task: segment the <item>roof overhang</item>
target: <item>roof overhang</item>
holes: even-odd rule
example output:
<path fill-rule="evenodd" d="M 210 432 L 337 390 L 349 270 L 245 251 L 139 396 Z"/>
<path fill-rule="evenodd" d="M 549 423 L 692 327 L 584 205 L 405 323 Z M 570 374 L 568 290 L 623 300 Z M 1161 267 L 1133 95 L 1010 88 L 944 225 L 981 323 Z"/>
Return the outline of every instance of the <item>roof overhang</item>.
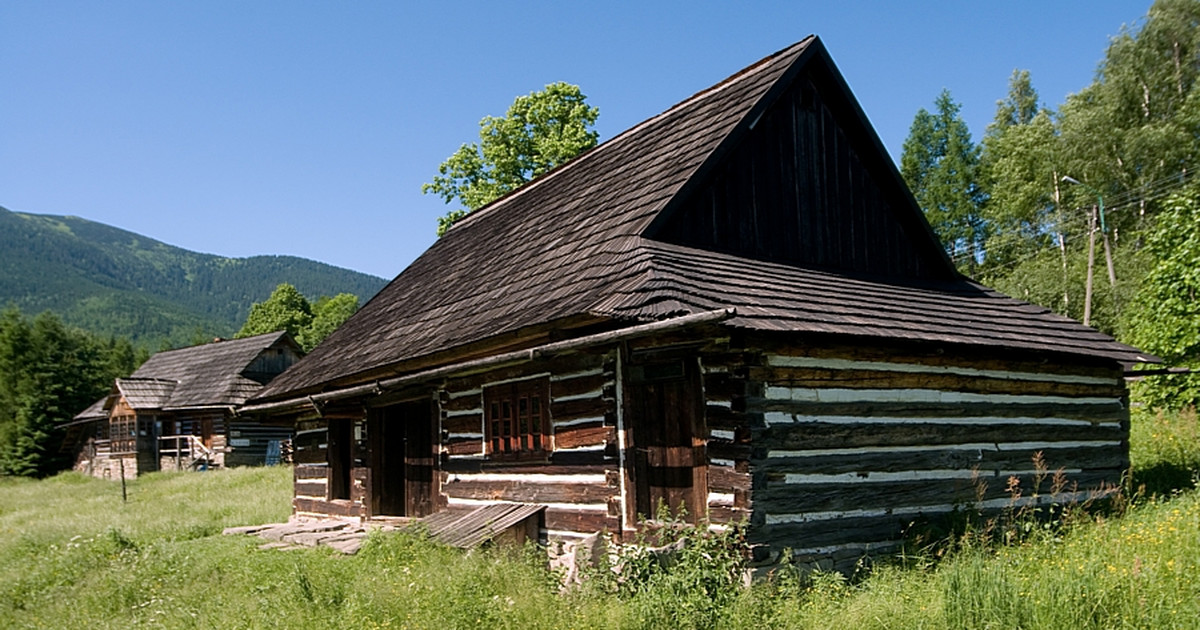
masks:
<path fill-rule="evenodd" d="M 541 345 L 534 347 L 451 364 L 409 374 L 290 399 L 244 406 L 238 411 L 239 415 L 256 414 L 286 414 L 319 411 L 320 405 L 339 400 L 363 396 L 374 396 L 392 390 L 433 380 L 529 362 L 538 359 L 576 351 L 591 346 L 618 342 L 698 325 L 723 322 L 736 316 L 735 309 L 726 308 L 687 315 Z"/>

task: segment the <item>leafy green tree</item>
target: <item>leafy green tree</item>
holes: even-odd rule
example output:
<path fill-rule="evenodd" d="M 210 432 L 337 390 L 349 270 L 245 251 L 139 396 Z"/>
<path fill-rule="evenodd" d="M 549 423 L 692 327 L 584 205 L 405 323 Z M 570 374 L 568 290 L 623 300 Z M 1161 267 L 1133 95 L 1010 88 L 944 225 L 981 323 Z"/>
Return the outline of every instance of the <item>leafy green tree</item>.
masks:
<path fill-rule="evenodd" d="M 968 127 L 959 114 L 960 105 L 954 102 L 948 90 L 944 90 L 935 101 L 935 112 L 931 113 L 923 108 L 918 111 L 904 145 L 901 160 L 901 172 L 926 216 L 947 250 L 969 273 L 973 273 L 981 254 L 982 244 L 986 237 L 986 225 L 981 212 L 985 197 L 980 181 L 979 162 L 981 149 L 972 142 Z"/>
<path fill-rule="evenodd" d="M 313 305 L 290 283 L 279 284 L 267 300 L 253 305 L 245 323 L 234 338 L 241 338 L 278 331 L 288 331 L 306 353 L 310 351 L 354 313 L 358 307 L 358 298 L 352 294 L 342 293 L 332 297 L 321 296 Z"/>
<path fill-rule="evenodd" d="M 1059 136 L 1050 111 L 1042 108 L 1028 71 L 1013 71 L 1006 99 L 998 101 L 995 117 L 984 136 L 980 163 L 982 184 L 987 191 L 987 202 L 982 211 L 988 230 L 980 275 L 986 282 L 1010 273 L 1015 265 L 1051 245 L 1059 248 L 1062 271 L 1066 270 L 1065 218 L 1060 203 L 1060 174 L 1058 170 Z M 1063 307 L 1070 298 L 1062 291 Z"/>
<path fill-rule="evenodd" d="M 301 331 L 297 341 L 306 352 L 314 348 L 358 310 L 359 302 L 357 296 L 347 293 L 341 293 L 333 297 L 321 296 L 313 306 L 313 319 L 309 326 Z"/>
<path fill-rule="evenodd" d="M 440 218 L 437 232 L 440 237 L 456 221 L 534 178 L 564 163 L 598 143 L 598 133 L 592 129 L 600 111 L 587 103 L 578 86 L 558 81 L 525 96 L 518 96 L 502 118 L 487 116 L 480 123 L 480 142 L 463 145 L 441 165 L 433 181 L 422 186 L 423 193 L 436 193 L 448 204 L 457 200 L 464 206 Z"/>
<path fill-rule="evenodd" d="M 246 321 L 240 330 L 235 334 L 235 338 L 243 338 L 266 333 L 285 330 L 298 340 L 301 331 L 307 328 L 313 320 L 312 308 L 308 300 L 290 283 L 281 283 L 273 291 L 266 301 L 252 305 Z"/>
<path fill-rule="evenodd" d="M 1128 27 L 1112 41 L 1091 85 L 1068 98 L 1061 111 L 1065 172 L 1116 199 L 1135 200 L 1133 211 L 1114 211 L 1109 223 L 1119 230 L 1137 227 L 1150 209 L 1146 204 L 1170 178 L 1200 167 L 1200 129 L 1195 123 L 1200 117 L 1200 96 L 1192 95 L 1200 70 L 1200 3 L 1195 0 L 1159 0 L 1152 5 L 1140 27 Z M 1086 191 L 1076 190 L 1078 205 L 1091 202 Z"/>
<path fill-rule="evenodd" d="M 1156 217 L 1147 239 L 1147 247 L 1157 262 L 1146 277 L 1139 295 L 1129 339 L 1135 345 L 1162 358 L 1167 365 L 1200 369 L 1200 194 L 1194 189 L 1186 193 L 1172 196 L 1164 209 Z M 1137 384 L 1136 390 L 1140 398 L 1152 407 L 1175 409 L 1191 406 L 1200 406 L 1200 374 L 1180 374 L 1161 377 L 1150 377 Z"/>

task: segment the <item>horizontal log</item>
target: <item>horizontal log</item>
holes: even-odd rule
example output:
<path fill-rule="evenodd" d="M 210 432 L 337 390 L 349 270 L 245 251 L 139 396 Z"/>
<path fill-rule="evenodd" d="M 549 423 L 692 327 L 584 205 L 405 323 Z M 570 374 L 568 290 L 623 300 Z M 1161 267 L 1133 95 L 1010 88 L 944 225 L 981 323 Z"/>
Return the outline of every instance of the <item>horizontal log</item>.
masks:
<path fill-rule="evenodd" d="M 994 442 L 999 443 L 1017 440 L 1025 442 L 1082 441 L 1120 441 L 1128 435 L 1121 426 L 1062 425 L 1050 424 L 1006 424 L 882 423 L 847 424 L 816 422 L 801 422 L 788 425 L 773 425 L 755 436 L 755 444 L 767 449 L 796 450 L 863 447 L 870 446 L 902 446 Z"/>
<path fill-rule="evenodd" d="M 966 417 L 1051 417 L 1086 420 L 1097 422 L 1125 421 L 1128 417 L 1128 410 L 1118 401 L 1102 404 L 1048 403 L 1022 404 L 998 403 L 919 403 L 897 402 L 859 402 L 831 403 L 788 401 L 758 398 L 747 401 L 747 409 L 758 413 L 781 412 L 798 416 L 916 417 L 943 418 Z"/>
<path fill-rule="evenodd" d="M 314 448 L 307 448 L 305 449 L 297 449 L 293 450 L 292 459 L 294 464 L 301 465 L 311 465 L 324 464 L 327 459 L 325 448 L 318 449 Z"/>
<path fill-rule="evenodd" d="M 489 384 L 523 378 L 532 375 L 549 373 L 553 375 L 569 374 L 593 368 L 603 367 L 604 355 L 585 353 L 571 353 L 540 360 L 532 363 L 496 369 L 481 373 L 449 380 L 444 388 L 450 391 L 461 391 L 484 387 Z"/>
<path fill-rule="evenodd" d="M 750 459 L 753 451 L 751 445 L 736 444 L 725 442 L 710 442 L 707 448 L 707 455 L 710 460 L 746 460 Z"/>
<path fill-rule="evenodd" d="M 566 427 L 556 430 L 554 436 L 555 448 L 572 448 L 584 446 L 601 445 L 609 443 L 616 443 L 616 432 L 615 427 L 598 426 L 591 424 Z"/>
<path fill-rule="evenodd" d="M 609 373 L 602 372 L 594 374 L 588 374 L 574 378 L 551 381 L 551 400 L 572 396 L 580 396 L 597 391 L 597 397 L 601 396 L 605 386 L 615 377 Z"/>
<path fill-rule="evenodd" d="M 481 413 L 476 415 L 449 417 L 442 420 L 442 430 L 448 433 L 477 433 L 483 431 L 483 418 Z"/>
<path fill-rule="evenodd" d="M 446 453 L 452 456 L 471 455 L 476 455 L 484 452 L 483 440 L 478 439 L 448 441 L 445 445 Z"/>
<path fill-rule="evenodd" d="M 302 498 L 298 497 L 293 499 L 293 508 L 298 512 L 321 514 L 340 517 L 365 517 L 365 510 L 362 504 L 345 501 L 332 501 Z"/>
<path fill-rule="evenodd" d="M 915 388 L 972 393 L 1038 395 L 1121 398 L 1126 393 L 1123 381 L 1117 380 L 1109 385 L 1018 380 L 949 374 L 848 369 L 828 369 L 781 367 L 759 367 L 750 369 L 750 379 L 757 381 L 793 387 L 824 388 L 828 387 L 849 388 Z"/>
<path fill-rule="evenodd" d="M 294 494 L 298 497 L 311 497 L 324 498 L 327 494 L 327 485 L 322 478 L 321 482 L 313 481 L 297 481 L 294 485 Z"/>
<path fill-rule="evenodd" d="M 531 473 L 552 475 L 563 474 L 604 474 L 609 471 L 616 468 L 616 463 L 593 462 L 589 464 L 569 465 L 556 464 L 541 462 L 536 463 L 524 462 L 495 462 L 478 459 L 456 459 L 452 458 L 440 463 L 440 469 L 447 473 L 469 473 L 488 472 L 517 474 L 522 473 Z"/>
<path fill-rule="evenodd" d="M 550 409 L 550 415 L 556 422 L 560 422 L 589 417 L 604 417 L 607 412 L 614 408 L 615 402 L 597 398 L 590 398 L 558 403 L 552 403 Z"/>
<path fill-rule="evenodd" d="M 1048 444 L 1038 448 L 1009 450 L 959 449 L 950 448 L 918 451 L 892 451 L 786 457 L 758 458 L 751 463 L 756 474 L 786 473 L 819 474 L 832 474 L 866 472 L 901 472 L 917 470 L 969 470 L 977 468 L 983 471 L 1023 470 L 1029 468 L 1035 452 L 1041 451 L 1049 469 L 1122 469 L 1128 467 L 1127 451 L 1120 446 L 1102 447 L 1074 447 L 1056 448 Z"/>
<path fill-rule="evenodd" d="M 975 498 L 977 487 L 971 479 L 955 479 L 877 484 L 768 484 L 763 488 L 755 488 L 755 508 L 770 514 L 779 514 L 851 511 L 865 507 L 891 508 L 918 505 L 964 504 Z M 984 484 L 990 489 L 991 484 Z"/>
<path fill-rule="evenodd" d="M 749 426 L 749 421 L 748 417 L 744 412 L 736 411 L 729 407 L 710 404 L 706 406 L 705 419 L 707 426 L 711 429 L 732 429 Z"/>
<path fill-rule="evenodd" d="M 725 373 L 708 373 L 703 376 L 703 381 L 706 398 L 710 400 L 724 400 L 728 401 L 746 396 L 746 379 L 727 372 Z"/>
<path fill-rule="evenodd" d="M 1078 375 L 1120 379 L 1121 368 L 1112 361 L 1081 358 L 1076 360 L 1062 356 L 1053 362 L 1045 362 L 1042 357 L 1034 357 L 1028 352 L 989 349 L 986 357 L 982 357 L 976 352 L 958 352 L 954 347 L 925 344 L 904 347 L 898 346 L 815 345 L 785 342 L 763 344 L 763 349 L 775 354 L 796 356 L 915 364 L 935 366 L 957 367 L 1068 375 Z"/>
<path fill-rule="evenodd" d="M 572 466 L 593 465 L 601 465 L 608 461 L 615 453 L 614 449 L 610 455 L 608 448 L 604 451 L 556 451 L 551 455 L 550 460 L 551 464 Z"/>
<path fill-rule="evenodd" d="M 569 531 L 587 534 L 603 531 L 615 532 L 619 530 L 619 518 L 600 511 L 578 511 L 553 508 L 548 508 L 544 516 L 547 530 Z"/>
<path fill-rule="evenodd" d="M 328 471 L 328 467 L 323 465 L 317 465 L 319 466 L 298 464 L 293 467 L 294 479 L 298 480 L 305 479 L 319 479 L 323 480 L 327 479 Z"/>
<path fill-rule="evenodd" d="M 708 506 L 708 518 L 711 523 L 716 524 L 742 524 L 748 522 L 750 517 L 750 511 L 743 508 L 728 506 Z"/>
<path fill-rule="evenodd" d="M 552 482 L 533 483 L 517 481 L 480 481 L 468 479 L 459 479 L 445 482 L 441 485 L 443 493 L 452 498 L 533 503 L 604 503 L 613 497 L 616 489 L 603 484 L 591 484 L 571 482 L 556 483 Z"/>
<path fill-rule="evenodd" d="M 749 491 L 751 487 L 751 475 L 746 472 L 737 472 L 733 467 L 723 466 L 707 466 L 708 490 L 715 492 L 722 492 Z"/>
<path fill-rule="evenodd" d="M 460 412 L 472 410 L 482 410 L 483 403 L 482 392 L 477 392 L 471 395 L 452 397 L 447 397 L 440 405 L 441 410 L 445 413 Z M 483 411 L 480 411 L 481 416 Z"/>
<path fill-rule="evenodd" d="M 821 521 L 794 523 L 756 524 L 747 531 L 747 542 L 769 544 L 775 548 L 812 548 L 857 543 L 867 543 L 893 540 L 903 535 L 915 521 L 919 520 L 920 516 L 903 516 L 885 515 L 876 517 L 839 519 L 832 521 Z M 937 514 L 933 519 L 938 520 L 947 518 L 946 514 Z"/>

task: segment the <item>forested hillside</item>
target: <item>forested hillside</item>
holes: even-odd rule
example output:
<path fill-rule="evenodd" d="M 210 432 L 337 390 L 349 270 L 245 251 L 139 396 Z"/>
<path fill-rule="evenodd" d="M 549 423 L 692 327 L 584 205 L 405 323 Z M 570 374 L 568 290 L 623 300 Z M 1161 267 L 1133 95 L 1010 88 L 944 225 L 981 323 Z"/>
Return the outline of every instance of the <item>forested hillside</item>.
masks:
<path fill-rule="evenodd" d="M 298 257 L 284 256 L 258 256 L 247 258 L 228 258 L 188 251 L 130 232 L 81 218 L 20 213 L 0 209 L 0 305 L 14 304 L 24 313 L 34 314 L 47 310 L 57 313 L 64 322 L 96 333 L 131 338 L 136 344 L 156 348 L 165 345 L 179 346 L 207 337 L 233 335 L 245 320 L 252 304 L 267 298 L 279 283 L 289 282 L 306 295 L 315 297 L 351 293 L 366 302 L 386 283 L 383 279 Z"/>

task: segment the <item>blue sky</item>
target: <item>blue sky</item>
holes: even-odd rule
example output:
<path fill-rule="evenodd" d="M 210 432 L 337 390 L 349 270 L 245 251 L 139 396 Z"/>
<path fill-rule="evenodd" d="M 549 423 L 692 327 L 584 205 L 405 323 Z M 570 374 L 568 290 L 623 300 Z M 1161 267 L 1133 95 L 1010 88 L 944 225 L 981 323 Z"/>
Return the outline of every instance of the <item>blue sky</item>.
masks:
<path fill-rule="evenodd" d="M 515 97 L 559 80 L 578 84 L 601 113 L 597 127 L 604 140 L 812 32 L 821 37 L 895 161 L 917 108 L 929 107 L 942 88 L 950 89 L 978 141 L 1014 68 L 1028 69 L 1044 101 L 1053 107 L 1089 83 L 1111 37 L 1146 14 L 1149 1 L 1007 2 L 650 2 L 238 2 L 85 2 L 0 0 L 0 206 L 22 212 L 75 215 L 120 227 L 189 249 L 223 255 L 292 254 L 391 278 L 433 242 L 436 218 L 449 207 L 419 188 L 460 144 L 476 140 L 481 117 L 502 114 Z"/>

